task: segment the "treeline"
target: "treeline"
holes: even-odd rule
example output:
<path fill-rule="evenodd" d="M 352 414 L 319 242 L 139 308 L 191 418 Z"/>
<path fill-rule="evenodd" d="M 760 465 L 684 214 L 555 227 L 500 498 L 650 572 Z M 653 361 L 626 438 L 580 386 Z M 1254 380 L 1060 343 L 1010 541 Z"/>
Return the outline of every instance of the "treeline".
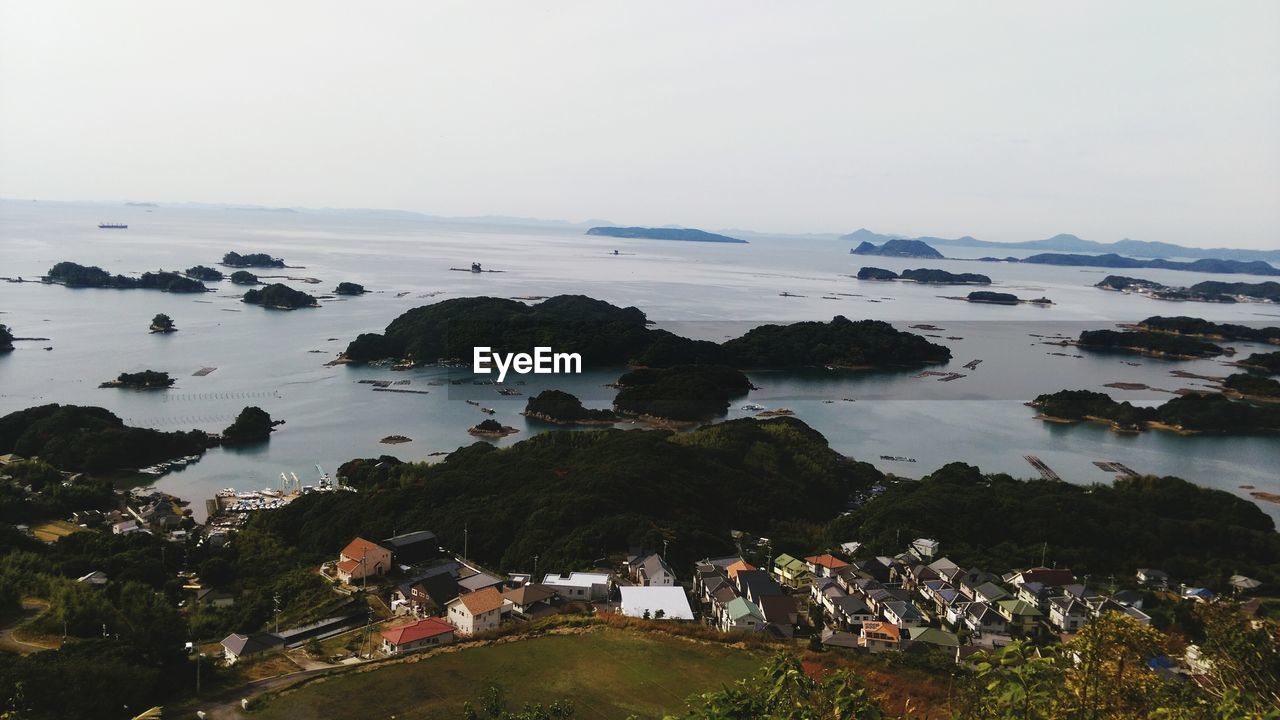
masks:
<path fill-rule="evenodd" d="M 1280 374 L 1280 351 L 1266 353 L 1254 353 L 1244 360 L 1236 364 L 1243 367 L 1260 370 L 1270 374 Z"/>
<path fill-rule="evenodd" d="M 217 269 L 201 265 L 197 265 L 186 270 L 185 274 L 190 277 L 204 281 L 220 281 L 224 279 L 224 274 Z"/>
<path fill-rule="evenodd" d="M 172 386 L 176 381 L 166 372 L 149 370 L 132 373 L 127 372 L 119 374 L 115 381 L 107 384 L 114 386 L 140 389 L 167 388 Z"/>
<path fill-rule="evenodd" d="M 1142 430 L 1152 422 L 1190 432 L 1251 433 L 1280 430 L 1280 405 L 1256 405 L 1232 400 L 1220 394 L 1192 393 L 1175 397 L 1156 407 L 1136 406 L 1128 402 L 1117 402 L 1105 393 L 1086 390 L 1064 390 L 1055 393 L 1038 395 L 1031 404 L 1049 418 L 1078 421 L 1096 418 L 1110 421 L 1120 430 Z M 1254 387 L 1245 379 L 1236 383 L 1245 387 Z M 1249 376 L 1235 375 L 1241 379 Z"/>
<path fill-rule="evenodd" d="M 696 365 L 657 369 L 638 369 L 625 374 L 617 380 L 619 391 L 614 401 L 616 410 L 631 415 L 648 416 L 679 421 L 695 421 L 725 414 L 732 398 L 744 396 L 753 388 L 745 374 L 733 368 L 715 365 Z"/>
<path fill-rule="evenodd" d="M 1206 358 L 1223 354 L 1223 348 L 1213 343 L 1200 339 L 1165 332 L 1143 331 L 1121 331 L 1109 329 L 1082 331 L 1076 343 L 1082 348 L 1093 349 L 1125 351 L 1179 358 Z"/>
<path fill-rule="evenodd" d="M 204 292 L 209 289 L 200 281 L 172 272 L 147 272 L 136 278 L 117 274 L 113 275 L 100 267 L 80 265 L 76 263 L 64 261 L 56 264 L 46 274 L 45 279 L 50 282 L 60 283 L 69 287 L 80 287 L 126 289 L 153 289 L 171 292 Z"/>
<path fill-rule="evenodd" d="M 419 364 L 471 358 L 474 347 L 491 347 L 495 353 L 526 352 L 540 346 L 581 354 L 585 367 L 633 365 L 651 367 L 699 364 L 718 364 L 741 368 L 763 367 L 916 365 L 950 359 L 950 350 L 880 321 L 852 321 L 838 316 L 828 323 L 816 322 L 761 326 L 721 345 L 681 337 L 666 331 L 650 329 L 644 313 L 634 307 L 622 308 L 584 296 L 564 294 L 531 306 L 512 300 L 485 297 L 452 299 L 406 312 L 390 324 L 384 334 L 363 333 L 347 346 L 344 356 L 355 363 L 391 358 L 406 359 Z"/>
<path fill-rule="evenodd" d="M 222 263 L 226 266 L 236 268 L 262 267 L 267 268 L 282 268 L 286 265 L 283 260 L 264 253 L 251 253 L 241 254 L 231 250 L 223 256 Z"/>
<path fill-rule="evenodd" d="M 25 457 L 37 456 L 61 470 L 106 473 L 123 469 L 145 467 L 164 460 L 202 453 L 211 443 L 208 435 L 202 431 L 172 432 L 126 426 L 120 418 L 104 408 L 50 404 L 13 412 L 0 418 L 0 454 L 12 453 Z"/>
<path fill-rule="evenodd" d="M 1155 316 L 1142 321 L 1140 326 L 1148 330 L 1186 336 L 1208 337 L 1221 340 L 1272 343 L 1280 343 L 1280 327 L 1255 328 L 1237 324 L 1219 323 L 1186 316 L 1167 317 Z"/>
<path fill-rule="evenodd" d="M 1246 396 L 1280 399 L 1280 382 L 1272 379 L 1246 373 L 1238 373 L 1227 377 L 1222 384 L 1224 388 Z"/>

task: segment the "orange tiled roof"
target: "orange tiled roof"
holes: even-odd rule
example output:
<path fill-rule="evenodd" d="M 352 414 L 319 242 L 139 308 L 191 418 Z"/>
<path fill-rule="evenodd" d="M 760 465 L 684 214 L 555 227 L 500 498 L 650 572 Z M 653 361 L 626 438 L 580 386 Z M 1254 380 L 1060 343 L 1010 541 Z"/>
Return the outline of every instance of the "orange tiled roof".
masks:
<path fill-rule="evenodd" d="M 481 590 L 460 596 L 459 600 L 473 617 L 501 607 L 503 603 L 503 596 L 493 587 L 488 587 Z"/>
<path fill-rule="evenodd" d="M 348 544 L 341 552 L 342 556 L 358 561 L 364 558 L 369 552 L 378 551 L 386 552 L 386 550 L 377 544 L 359 537 L 357 537 Z"/>
<path fill-rule="evenodd" d="M 726 567 L 726 572 L 729 578 L 737 580 L 736 579 L 738 572 L 745 571 L 753 571 L 758 569 L 744 560 L 740 560 Z"/>
<path fill-rule="evenodd" d="M 337 563 L 337 567 L 339 571 L 349 574 L 360 566 L 360 562 L 355 560 L 342 560 Z"/>
<path fill-rule="evenodd" d="M 863 635 L 869 635 L 874 634 L 890 638 L 894 642 L 900 642 L 900 630 L 897 626 L 890 623 L 877 621 L 873 622 L 864 622 L 862 626 Z"/>

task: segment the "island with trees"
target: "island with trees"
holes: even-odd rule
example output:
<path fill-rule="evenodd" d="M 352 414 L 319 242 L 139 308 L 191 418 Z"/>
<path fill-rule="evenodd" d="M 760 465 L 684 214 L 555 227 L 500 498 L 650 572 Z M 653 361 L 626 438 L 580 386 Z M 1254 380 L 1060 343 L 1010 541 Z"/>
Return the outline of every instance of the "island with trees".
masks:
<path fill-rule="evenodd" d="M 1225 392 L 1232 396 L 1273 402 L 1280 401 L 1280 381 L 1249 373 L 1237 373 L 1229 376 L 1223 380 L 1221 384 Z"/>
<path fill-rule="evenodd" d="M 222 262 L 224 266 L 235 268 L 283 268 L 287 267 L 283 260 L 264 253 L 251 253 L 241 254 L 231 250 L 223 256 Z"/>
<path fill-rule="evenodd" d="M 63 471 L 106 473 L 126 469 L 145 467 L 163 461 L 199 454 L 216 443 L 203 431 L 171 432 L 126 426 L 120 418 L 104 408 L 51 404 L 13 412 L 0 418 L 0 455 L 11 453 L 24 457 L 37 457 Z"/>
<path fill-rule="evenodd" d="M 469 434 L 480 437 L 504 437 L 519 432 L 517 428 L 503 425 L 499 422 L 493 419 L 486 419 L 468 429 Z"/>
<path fill-rule="evenodd" d="M 275 427 L 285 422 L 283 421 L 273 421 L 271 417 L 267 412 L 256 406 L 244 407 L 237 416 L 234 422 L 222 431 L 221 438 L 222 443 L 226 445 L 238 445 L 262 442 L 268 440 Z"/>
<path fill-rule="evenodd" d="M 690 365 L 667 368 L 642 368 L 626 373 L 615 382 L 619 390 L 614 402 L 615 410 L 621 414 L 661 422 L 691 423 L 708 419 L 725 414 L 732 399 L 745 395 L 753 388 L 745 373 L 730 367 L 711 365 Z"/>
<path fill-rule="evenodd" d="M 0 324 L 0 352 L 8 352 L 14 349 L 13 343 L 15 339 L 7 325 Z"/>
<path fill-rule="evenodd" d="M 260 283 L 259 278 L 254 274 L 245 270 L 238 270 L 230 274 L 230 279 L 233 284 L 244 285 L 255 285 Z"/>
<path fill-rule="evenodd" d="M 528 399 L 523 414 L 528 417 L 552 423 L 578 425 L 603 424 L 615 424 L 619 419 L 617 414 L 608 409 L 589 409 L 584 407 L 580 399 L 569 393 L 549 388 Z"/>
<path fill-rule="evenodd" d="M 888 240 L 879 246 L 867 241 L 863 241 L 856 247 L 850 250 L 850 254 L 935 259 L 945 259 L 941 253 L 922 240 L 896 238 Z"/>
<path fill-rule="evenodd" d="M 721 243 L 745 244 L 749 241 L 691 228 L 616 227 L 601 226 L 591 228 L 586 231 L 587 235 L 622 238 Z"/>
<path fill-rule="evenodd" d="M 305 308 L 318 307 L 318 300 L 309 294 L 280 283 L 273 283 L 260 289 L 256 288 L 246 291 L 242 299 L 243 303 L 259 305 L 267 309 L 290 310 Z"/>
<path fill-rule="evenodd" d="M 351 282 L 344 282 L 339 283 L 334 292 L 338 295 L 345 295 L 350 296 L 361 295 L 368 292 L 363 285 Z"/>
<path fill-rule="evenodd" d="M 1190 393 L 1178 396 L 1156 407 L 1136 406 L 1128 402 L 1117 402 L 1105 393 L 1086 390 L 1064 390 L 1055 393 L 1039 395 L 1030 405 L 1039 410 L 1041 419 L 1053 421 L 1095 421 L 1110 424 L 1116 431 L 1135 432 L 1150 428 L 1170 430 L 1185 434 L 1201 433 L 1243 434 L 1280 431 L 1280 405 L 1260 405 L 1232 400 L 1223 395 L 1214 393 Z"/>
<path fill-rule="evenodd" d="M 973 291 L 963 298 L 955 298 L 965 300 L 972 303 L 978 303 L 1008 305 L 1016 305 L 1024 303 L 1045 306 L 1053 304 L 1051 300 L 1045 297 L 1024 300 L 1013 294 L 993 291 Z"/>
<path fill-rule="evenodd" d="M 1268 374 L 1280 374 L 1280 351 L 1265 353 L 1254 353 L 1243 360 L 1236 363 L 1238 366 L 1264 372 Z"/>
<path fill-rule="evenodd" d="M 224 274 L 217 269 L 202 265 L 197 265 L 186 270 L 184 274 L 189 277 L 203 281 L 220 281 L 224 279 Z"/>
<path fill-rule="evenodd" d="M 114 380 L 101 383 L 99 388 L 122 388 L 140 390 L 166 389 L 172 386 L 176 381 L 166 372 L 146 370 L 140 372 L 130 373 L 122 373 Z"/>
<path fill-rule="evenodd" d="M 1274 302 L 1280 302 L 1280 282 L 1268 281 L 1257 283 L 1232 283 L 1217 281 L 1204 281 L 1191 286 L 1189 290 L 1201 293 L 1234 296 L 1254 300 L 1260 300 Z"/>
<path fill-rule="evenodd" d="M 175 325 L 171 317 L 163 313 L 159 313 L 153 317 L 148 329 L 152 333 L 170 333 L 175 332 L 179 329 Z"/>
<path fill-rule="evenodd" d="M 1188 288 L 1168 286 L 1152 281 L 1124 276 L 1109 275 L 1094 286 L 1103 289 L 1124 292 L 1135 292 L 1151 298 L 1162 300 L 1225 303 L 1229 304 L 1237 302 L 1236 297 L 1226 293 L 1198 289 L 1201 284 Z"/>
<path fill-rule="evenodd" d="M 896 329 L 887 322 L 875 320 L 853 321 L 837 315 L 830 322 L 808 321 L 784 325 L 770 324 L 756 327 L 742 336 L 723 343 L 726 364 L 747 369 L 816 367 L 869 368 L 923 365 L 948 361 L 952 354 L 947 347 L 930 342 L 922 336 Z"/>
<path fill-rule="evenodd" d="M 208 288 L 200 281 L 172 272 L 147 272 L 136 278 L 117 274 L 113 275 L 97 266 L 86 266 L 71 262 L 65 261 L 56 264 L 45 274 L 45 281 L 74 288 L 153 289 L 178 293 L 206 292 Z"/>
<path fill-rule="evenodd" d="M 1145 319 L 1138 326 L 1145 330 L 1185 336 L 1227 341 L 1235 341 L 1280 344 L 1280 327 L 1269 327 L 1257 328 L 1237 324 L 1212 322 L 1197 318 L 1183 316 L 1167 317 L 1156 316 Z"/>
<path fill-rule="evenodd" d="M 856 277 L 861 280 L 902 280 L 920 283 L 944 285 L 962 284 L 973 284 L 988 285 L 992 283 L 991 278 L 985 275 L 974 273 L 953 273 L 939 269 L 930 269 L 924 268 L 903 270 L 901 274 L 875 267 L 862 267 Z"/>
<path fill-rule="evenodd" d="M 1201 339 L 1164 332 L 1102 329 L 1090 331 L 1082 331 L 1076 343 L 1078 347 L 1093 350 L 1130 352 L 1150 356 L 1177 359 L 1192 359 L 1216 357 L 1225 353 L 1221 346 Z"/>
<path fill-rule="evenodd" d="M 1269 276 L 1280 275 L 1280 269 L 1262 260 L 1247 261 L 1206 258 L 1190 261 L 1176 261 L 1158 258 L 1154 259 L 1137 259 L 1110 253 L 1097 255 L 1062 253 L 1042 253 L 1023 258 L 1007 257 L 1002 259 L 990 258 L 997 261 L 1068 266 L 1113 268 L 1122 269 L 1151 268 L 1221 274 L 1247 274 Z"/>

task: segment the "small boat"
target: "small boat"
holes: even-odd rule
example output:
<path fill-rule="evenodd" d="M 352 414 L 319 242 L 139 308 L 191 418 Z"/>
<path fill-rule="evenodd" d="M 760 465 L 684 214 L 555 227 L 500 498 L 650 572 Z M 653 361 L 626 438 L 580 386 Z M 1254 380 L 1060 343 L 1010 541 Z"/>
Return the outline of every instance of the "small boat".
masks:
<path fill-rule="evenodd" d="M 483 272 L 481 264 L 477 262 L 473 262 L 471 265 L 470 272 L 475 273 L 479 273 Z"/>
<path fill-rule="evenodd" d="M 128 224 L 105 223 L 99 223 L 98 226 L 99 229 L 128 229 Z"/>

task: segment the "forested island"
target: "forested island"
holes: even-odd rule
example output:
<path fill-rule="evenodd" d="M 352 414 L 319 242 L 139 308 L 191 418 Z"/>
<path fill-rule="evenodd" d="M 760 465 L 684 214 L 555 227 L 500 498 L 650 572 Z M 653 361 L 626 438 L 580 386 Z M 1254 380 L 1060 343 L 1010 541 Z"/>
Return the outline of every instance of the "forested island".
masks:
<path fill-rule="evenodd" d="M 1222 381 L 1222 387 L 1230 394 L 1246 398 L 1273 401 L 1280 400 L 1280 381 L 1248 373 L 1238 373 L 1229 376 Z"/>
<path fill-rule="evenodd" d="M 692 365 L 658 369 L 644 368 L 626 373 L 616 381 L 619 391 L 614 401 L 615 409 L 620 413 L 637 417 L 679 422 L 696 422 L 725 414 L 731 399 L 747 394 L 753 388 L 745 374 L 731 367 L 711 365 Z"/>
<path fill-rule="evenodd" d="M 1207 338 L 1219 340 L 1269 343 L 1280 344 L 1280 327 L 1271 327 L 1257 328 L 1236 324 L 1214 322 L 1186 316 L 1167 317 L 1155 316 L 1143 320 L 1139 325 L 1142 329 L 1153 331 L 1193 337 Z"/>
<path fill-rule="evenodd" d="M 113 275 L 97 266 L 85 266 L 72 262 L 64 261 L 56 264 L 45 274 L 45 281 L 75 288 L 150 289 L 181 293 L 196 292 L 204 292 L 209 289 L 200 281 L 171 272 L 147 272 L 136 278 L 117 274 Z"/>
<path fill-rule="evenodd" d="M 186 270 L 185 275 L 192 278 L 204 281 L 220 281 L 224 279 L 224 274 L 217 269 L 201 265 L 197 265 Z"/>
<path fill-rule="evenodd" d="M 0 324 L 0 352 L 6 352 L 14 350 L 13 341 L 15 339 L 7 325 Z"/>
<path fill-rule="evenodd" d="M 1090 420 L 1110 423 L 1115 430 L 1130 432 L 1151 428 L 1172 430 L 1185 433 L 1254 433 L 1280 431 L 1280 405 L 1258 405 L 1232 400 L 1220 394 L 1191 393 L 1175 397 L 1156 407 L 1135 406 L 1128 402 L 1116 402 L 1108 394 L 1087 390 L 1064 390 L 1056 393 L 1039 395 L 1030 405 L 1040 410 L 1042 418 L 1049 420 L 1072 421 Z"/>
<path fill-rule="evenodd" d="M 559 424 L 611 424 L 618 421 L 617 414 L 610 410 L 585 408 L 576 396 L 560 390 L 548 389 L 528 399 L 523 414 L 528 417 Z"/>
<path fill-rule="evenodd" d="M 160 313 L 154 316 L 149 326 L 150 333 L 170 333 L 175 332 L 179 329 L 175 325 L 171 317 L 164 313 Z"/>
<path fill-rule="evenodd" d="M 340 282 L 334 292 L 338 295 L 360 295 L 368 292 L 362 285 L 350 282 Z"/>
<path fill-rule="evenodd" d="M 493 419 L 486 419 L 468 429 L 468 433 L 480 437 L 504 437 L 519 432 L 517 428 L 502 425 L 501 423 Z"/>
<path fill-rule="evenodd" d="M 246 303 L 259 305 L 271 309 L 291 310 L 302 308 L 317 307 L 319 303 L 316 298 L 304 292 L 289 287 L 280 283 L 274 283 L 260 289 L 255 288 L 247 291 L 241 300 Z"/>
<path fill-rule="evenodd" d="M 282 268 L 287 267 L 282 259 L 276 258 L 264 253 L 253 253 L 241 254 L 230 250 L 223 256 L 222 265 L 234 268 Z"/>
<path fill-rule="evenodd" d="M 273 421 L 267 412 L 256 406 L 250 406 L 242 409 L 233 423 L 222 431 L 221 440 L 223 444 L 234 445 L 260 442 L 268 440 L 276 425 L 282 425 L 284 421 Z"/>
<path fill-rule="evenodd" d="M 230 279 L 232 283 L 242 285 L 254 285 L 259 284 L 259 280 L 257 276 L 245 270 L 237 270 L 230 275 Z"/>
<path fill-rule="evenodd" d="M 199 454 L 215 442 L 203 431 L 166 432 L 145 428 L 128 427 L 113 413 L 98 407 L 50 404 L 26 409 L 0 417 L 0 455 L 12 453 L 25 457 L 37 457 L 61 470 L 100 473 L 147 466 L 170 459 Z"/>
<path fill-rule="evenodd" d="M 1023 258 L 1007 257 L 997 261 L 1069 266 L 1115 268 L 1152 268 L 1226 274 L 1280 275 L 1280 270 L 1262 260 L 1246 261 L 1206 258 L 1187 262 L 1162 259 L 1135 259 L 1112 253 L 1097 255 L 1062 253 L 1042 253 Z"/>
<path fill-rule="evenodd" d="M 585 234 L 590 235 L 623 238 L 701 242 L 745 244 L 749 241 L 690 228 L 611 227 L 602 226 L 588 229 Z"/>
<path fill-rule="evenodd" d="M 1196 289 L 1202 284 L 1188 288 L 1168 286 L 1152 281 L 1124 276 L 1109 275 L 1094 286 L 1098 288 L 1124 292 L 1137 292 L 1149 297 L 1162 300 L 1202 302 L 1231 303 L 1238 302 L 1233 295 Z"/>
<path fill-rule="evenodd" d="M 976 291 L 971 293 L 965 298 L 968 302 L 1012 305 L 1016 305 L 1022 301 L 1014 294 L 989 291 Z"/>
<path fill-rule="evenodd" d="M 951 358 L 951 350 L 915 334 L 898 330 L 887 322 L 875 320 L 852 321 L 842 316 L 836 316 L 830 322 L 808 321 L 782 325 L 770 324 L 757 327 L 740 337 L 723 343 L 726 364 L 745 369 L 762 368 L 831 367 L 862 368 L 897 366 L 914 366 L 947 361 Z"/>
<path fill-rule="evenodd" d="M 1254 353 L 1244 360 L 1237 362 L 1238 366 L 1262 371 L 1271 374 L 1280 374 L 1280 351 L 1266 353 Z"/>
<path fill-rule="evenodd" d="M 874 267 L 862 267 L 856 277 L 861 280 L 904 280 L 932 284 L 991 284 L 991 278 L 985 275 L 974 273 L 953 273 L 939 269 L 908 269 L 899 274 L 892 271 Z"/>
<path fill-rule="evenodd" d="M 870 242 L 864 241 L 850 251 L 850 254 L 937 259 L 945 259 L 942 254 L 924 241 L 911 239 L 891 239 L 878 246 Z"/>
<path fill-rule="evenodd" d="M 1215 357 L 1224 353 L 1223 347 L 1201 339 L 1163 332 L 1149 331 L 1122 331 L 1110 329 L 1082 331 L 1076 343 L 1080 347 L 1087 349 L 1131 352 L 1158 357 L 1166 357 L 1176 359 L 1191 359 Z"/>
<path fill-rule="evenodd" d="M 172 386 L 175 382 L 167 372 L 146 370 L 135 373 L 121 373 L 115 380 L 102 383 L 99 387 L 104 388 L 123 388 L 139 390 L 166 389 Z"/>
<path fill-rule="evenodd" d="M 1205 281 L 1191 286 L 1190 290 L 1203 293 L 1220 294 L 1232 296 L 1237 296 L 1274 302 L 1280 302 L 1280 282 L 1270 281 L 1258 283 L 1230 283 L 1218 281 Z"/>

